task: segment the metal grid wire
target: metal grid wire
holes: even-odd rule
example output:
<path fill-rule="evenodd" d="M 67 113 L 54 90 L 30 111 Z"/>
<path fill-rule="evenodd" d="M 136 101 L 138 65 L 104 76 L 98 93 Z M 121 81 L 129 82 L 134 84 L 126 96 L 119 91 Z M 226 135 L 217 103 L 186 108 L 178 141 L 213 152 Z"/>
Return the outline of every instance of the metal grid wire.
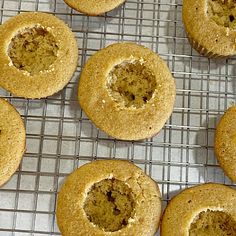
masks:
<path fill-rule="evenodd" d="M 0 23 L 23 11 L 39 11 L 51 13 L 64 20 L 72 29 L 77 39 L 80 52 L 80 57 L 77 70 L 72 80 L 63 91 L 46 99 L 36 100 L 29 100 L 15 97 L 0 88 L 0 95 L 6 98 L 17 108 L 25 122 L 27 133 L 27 151 L 18 170 L 7 184 L 0 188 L 0 236 L 17 235 L 60 235 L 55 219 L 55 210 L 57 194 L 61 184 L 66 176 L 79 166 L 96 159 L 127 159 L 139 166 L 158 183 L 163 196 L 163 209 L 173 196 L 184 188 L 201 183 L 213 181 L 233 186 L 232 182 L 225 176 L 219 167 L 214 156 L 213 145 L 213 138 L 216 125 L 219 118 L 231 103 L 235 103 L 236 93 L 236 58 L 231 58 L 219 61 L 210 60 L 200 56 L 191 48 L 185 34 L 181 18 L 182 0 L 127 0 L 123 6 L 103 16 L 89 17 L 72 10 L 61 0 L 0 0 Z M 130 41 L 139 43 L 148 47 L 162 56 L 166 61 L 176 80 L 177 90 L 177 97 L 173 114 L 161 132 L 156 136 L 145 141 L 127 142 L 113 139 L 97 129 L 88 119 L 81 110 L 77 101 L 77 85 L 81 69 L 89 56 L 105 46 L 118 41 Z"/>

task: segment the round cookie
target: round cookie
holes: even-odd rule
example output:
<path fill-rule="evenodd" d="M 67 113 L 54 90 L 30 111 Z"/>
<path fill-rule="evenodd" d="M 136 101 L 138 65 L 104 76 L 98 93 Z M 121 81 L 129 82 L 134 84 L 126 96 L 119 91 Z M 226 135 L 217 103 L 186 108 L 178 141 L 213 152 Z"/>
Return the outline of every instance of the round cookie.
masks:
<path fill-rule="evenodd" d="M 232 56 L 236 54 L 236 46 L 235 42 L 236 38 L 236 5 L 235 1 L 231 0 L 224 1 L 220 0 L 183 0 L 183 4 L 182 15 L 183 21 L 190 43 L 194 49 L 203 55 L 211 58 Z"/>
<path fill-rule="evenodd" d="M 116 43 L 105 48 L 94 54 L 87 62 L 82 71 L 79 82 L 78 95 L 79 103 L 86 114 L 94 123 L 99 128 L 111 136 L 119 139 L 128 140 L 137 140 L 151 137 L 157 134 L 164 125 L 172 112 L 176 94 L 175 86 L 175 82 L 165 62 L 156 54 L 149 49 L 133 43 Z"/>
<path fill-rule="evenodd" d="M 215 142 L 214 146 L 215 152 L 218 162 L 226 174 L 230 179 L 236 183 L 236 124 L 236 106 L 231 106 L 225 113 L 220 120 L 217 126 L 215 136 Z"/>
<path fill-rule="evenodd" d="M 157 184 L 140 169 L 133 164 L 127 161 L 113 160 L 104 160 L 102 161 L 95 161 L 88 164 L 84 165 L 76 170 L 67 178 L 60 191 L 58 196 L 56 213 L 58 225 L 62 235 L 71 236 L 87 235 L 91 236 L 108 235 L 112 235 L 117 236 L 122 235 L 131 236 L 135 235 L 146 236 L 154 235 L 158 228 L 161 212 L 161 203 L 160 192 Z"/>
<path fill-rule="evenodd" d="M 161 236 L 207 236 L 212 235 L 217 236 L 236 235 L 236 190 L 221 184 L 209 183 L 189 188 L 183 191 L 172 199 L 165 210 L 162 218 L 161 229 Z"/>
<path fill-rule="evenodd" d="M 126 1 L 124 0 L 64 0 L 64 2 L 74 9 L 85 14 L 93 16 L 100 15 L 106 12 L 110 11 L 119 6 Z"/>
<path fill-rule="evenodd" d="M 76 41 L 74 35 L 65 23 L 54 16 L 46 13 L 30 12 L 20 14 L 9 19 L 0 28 L 0 66 L 1 70 L 0 79 L 0 86 L 17 96 L 27 98 L 41 98 L 49 96 L 59 91 L 70 81 L 77 66 L 78 54 L 78 50 Z"/>
<path fill-rule="evenodd" d="M 20 115 L 12 105 L 0 97 L 0 186 L 7 182 L 17 169 L 20 163 L 24 153 L 25 149 L 26 135 L 24 125 Z"/>

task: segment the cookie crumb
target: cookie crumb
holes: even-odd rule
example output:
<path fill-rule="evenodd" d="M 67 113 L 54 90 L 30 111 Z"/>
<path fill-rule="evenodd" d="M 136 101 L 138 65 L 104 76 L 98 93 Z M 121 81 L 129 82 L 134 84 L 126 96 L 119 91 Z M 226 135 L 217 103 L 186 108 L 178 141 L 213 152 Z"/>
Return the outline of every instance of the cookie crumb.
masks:
<path fill-rule="evenodd" d="M 226 31 L 226 36 L 229 36 L 230 30 L 227 26 Z"/>

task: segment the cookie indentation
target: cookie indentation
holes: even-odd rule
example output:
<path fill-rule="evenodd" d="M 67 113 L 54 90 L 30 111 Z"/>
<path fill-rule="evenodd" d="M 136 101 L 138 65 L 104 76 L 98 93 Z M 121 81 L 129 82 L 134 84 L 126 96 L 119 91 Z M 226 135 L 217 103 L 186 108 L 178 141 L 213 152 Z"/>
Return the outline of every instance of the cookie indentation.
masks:
<path fill-rule="evenodd" d="M 208 0 L 208 6 L 207 13 L 209 17 L 209 18 L 216 22 L 218 25 L 233 29 L 235 29 L 236 27 L 236 1 L 234 0 Z"/>
<path fill-rule="evenodd" d="M 129 219 L 134 215 L 134 210 L 135 204 L 132 191 L 127 184 L 122 181 L 115 179 L 106 179 L 94 184 L 88 193 L 84 206 L 84 210 L 89 220 L 96 225 L 101 228 L 105 231 L 109 232 L 113 232 L 118 230 L 124 227 L 128 224 Z"/>
<path fill-rule="evenodd" d="M 23 31 L 18 33 L 11 41 L 10 46 L 9 44 L 8 54 L 14 66 L 20 70 L 27 71 L 31 75 L 39 74 L 38 73 L 49 69 L 49 68 L 57 58 L 58 47 L 55 40 L 54 36 L 47 30 L 43 27 L 39 26 L 36 26 L 32 28 L 27 28 Z"/>
<path fill-rule="evenodd" d="M 218 211 L 206 210 L 208 211 L 201 212 L 195 219 L 192 223 L 190 227 L 189 234 L 189 236 L 207 236 L 212 235 L 216 236 L 231 235 L 235 235 L 236 229 L 236 221 L 228 214 L 222 211 Z"/>
<path fill-rule="evenodd" d="M 155 75 L 148 69 L 142 61 L 137 60 L 133 62 L 128 61 L 124 61 L 124 62 L 115 66 L 110 72 L 107 79 L 107 89 L 109 94 L 112 98 L 115 101 L 122 107 L 131 108 L 129 107 L 137 108 L 141 108 L 151 99 L 156 88 L 157 87 Z"/>

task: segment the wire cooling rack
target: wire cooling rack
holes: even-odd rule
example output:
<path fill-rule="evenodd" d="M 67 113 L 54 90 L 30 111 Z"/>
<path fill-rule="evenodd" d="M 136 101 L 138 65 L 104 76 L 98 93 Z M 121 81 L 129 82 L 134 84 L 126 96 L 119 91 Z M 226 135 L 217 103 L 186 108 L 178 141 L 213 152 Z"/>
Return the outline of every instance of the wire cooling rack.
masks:
<path fill-rule="evenodd" d="M 71 9 L 61 0 L 0 0 L 0 23 L 21 12 L 30 11 L 41 11 L 54 14 L 66 22 L 72 29 L 77 39 L 80 52 L 80 57 L 77 70 L 72 80 L 64 90 L 57 94 L 46 99 L 36 100 L 29 100 L 15 97 L 0 88 L 0 95 L 8 99 L 20 112 L 25 123 L 27 131 L 27 150 L 19 169 L 7 184 L 0 188 L 0 236 L 17 235 L 60 235 L 55 218 L 55 210 L 57 194 L 65 177 L 79 166 L 96 159 L 124 159 L 132 161 L 158 182 L 163 198 L 163 209 L 173 196 L 186 187 L 206 182 L 217 182 L 233 186 L 232 182 L 227 178 L 217 164 L 213 149 L 213 139 L 216 125 L 219 118 L 228 107 L 235 102 L 236 94 L 236 58 L 231 58 L 219 61 L 210 60 L 200 56 L 191 48 L 186 37 L 181 18 L 182 0 L 127 0 L 123 6 L 103 16 L 95 17 L 89 17 L 81 14 Z M 127 142 L 113 139 L 97 129 L 88 119 L 81 110 L 77 101 L 77 87 L 80 71 L 89 56 L 105 46 L 118 41 L 130 41 L 139 43 L 148 47 L 162 56 L 166 61 L 176 80 L 177 90 L 177 98 L 172 116 L 158 135 L 145 141 Z"/>

